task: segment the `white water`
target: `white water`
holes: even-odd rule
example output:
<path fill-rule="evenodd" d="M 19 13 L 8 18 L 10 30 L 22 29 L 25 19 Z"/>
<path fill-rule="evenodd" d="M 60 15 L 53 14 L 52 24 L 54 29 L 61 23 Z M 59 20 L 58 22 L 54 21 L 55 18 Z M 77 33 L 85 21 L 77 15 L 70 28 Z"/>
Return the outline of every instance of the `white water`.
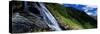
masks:
<path fill-rule="evenodd" d="M 52 30 L 61 31 L 61 28 L 59 26 L 57 21 L 50 12 L 45 6 L 43 3 L 39 3 L 41 7 L 40 8 L 42 11 L 41 12 L 45 21 L 49 21 L 49 23 L 46 23 Z"/>

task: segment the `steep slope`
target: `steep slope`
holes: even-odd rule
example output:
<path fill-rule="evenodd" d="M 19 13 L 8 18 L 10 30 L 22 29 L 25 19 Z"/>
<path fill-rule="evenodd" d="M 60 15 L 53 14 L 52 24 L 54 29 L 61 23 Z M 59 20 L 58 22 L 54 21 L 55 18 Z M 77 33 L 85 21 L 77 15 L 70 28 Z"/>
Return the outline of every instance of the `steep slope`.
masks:
<path fill-rule="evenodd" d="M 47 3 L 46 5 L 47 7 L 56 18 L 59 22 L 61 26 L 65 29 L 83 29 L 96 28 L 97 27 L 96 24 L 97 26 L 97 21 L 92 18 L 89 16 L 84 12 L 71 7 L 64 7 L 63 5 L 57 4 L 51 4 Z"/>

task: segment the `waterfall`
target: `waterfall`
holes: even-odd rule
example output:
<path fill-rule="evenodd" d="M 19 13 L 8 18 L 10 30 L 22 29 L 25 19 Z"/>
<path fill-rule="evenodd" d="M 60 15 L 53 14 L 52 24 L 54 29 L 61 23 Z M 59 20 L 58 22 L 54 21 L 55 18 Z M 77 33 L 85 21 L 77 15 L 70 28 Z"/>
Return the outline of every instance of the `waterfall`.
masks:
<path fill-rule="evenodd" d="M 61 28 L 59 26 L 57 21 L 50 12 L 45 6 L 43 3 L 39 3 L 39 4 L 34 3 L 33 5 L 39 10 L 40 10 L 40 13 L 43 18 L 43 19 L 48 26 L 53 30 L 57 31 L 61 31 Z M 27 10 L 28 8 L 27 3 L 23 4 L 25 5 L 25 11 L 29 11 Z M 36 17 L 33 13 L 29 12 L 28 13 Z"/>
<path fill-rule="evenodd" d="M 48 26 L 49 26 L 52 30 L 61 31 L 61 28 L 59 26 L 57 21 L 47 8 L 45 6 L 43 3 L 39 3 L 41 11 L 39 12 L 42 14 L 43 18 Z"/>

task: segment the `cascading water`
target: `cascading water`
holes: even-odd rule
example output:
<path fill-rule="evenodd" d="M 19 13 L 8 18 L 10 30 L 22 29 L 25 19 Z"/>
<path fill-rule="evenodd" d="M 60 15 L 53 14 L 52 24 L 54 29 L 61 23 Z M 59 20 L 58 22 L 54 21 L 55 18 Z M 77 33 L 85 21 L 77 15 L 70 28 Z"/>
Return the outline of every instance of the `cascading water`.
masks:
<path fill-rule="evenodd" d="M 43 3 L 39 3 L 41 11 L 40 13 L 42 14 L 43 18 L 45 20 L 45 22 L 47 22 L 46 24 L 48 25 L 52 30 L 61 31 L 61 28 L 59 27 L 58 23 L 55 18 L 53 17 L 53 15 L 50 13 L 50 11 L 47 9 Z M 48 21 L 48 22 L 47 21 Z"/>
<path fill-rule="evenodd" d="M 45 6 L 43 3 L 35 4 L 36 3 L 32 4 L 36 6 L 35 7 L 39 10 L 40 10 L 40 13 L 43 18 L 43 19 L 48 26 L 53 30 L 57 31 L 61 31 L 61 29 L 58 24 L 58 23 L 51 13 L 50 12 Z M 28 8 L 27 7 L 27 3 L 25 3 L 25 6 L 26 10 L 25 8 L 26 12 Z M 30 14 L 34 16 L 34 14 L 30 13 Z"/>

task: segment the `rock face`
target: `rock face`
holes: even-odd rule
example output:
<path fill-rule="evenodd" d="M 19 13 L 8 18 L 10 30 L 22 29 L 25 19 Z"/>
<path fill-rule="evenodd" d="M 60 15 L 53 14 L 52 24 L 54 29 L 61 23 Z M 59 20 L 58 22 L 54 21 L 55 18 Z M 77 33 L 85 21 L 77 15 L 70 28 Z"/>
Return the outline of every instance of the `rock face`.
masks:
<path fill-rule="evenodd" d="M 24 2 L 12 2 L 9 4 L 12 4 L 12 8 L 13 8 L 12 11 L 13 9 L 12 13 L 13 11 L 12 16 L 12 33 L 20 33 L 31 32 L 44 31 L 48 31 L 49 30 L 49 26 L 48 28 L 47 24 L 45 24 L 45 23 L 41 16 L 40 15 L 39 11 L 37 11 L 39 10 L 35 8 L 35 5 L 30 6 L 31 5 L 29 2 L 30 5 L 29 4 L 29 8 L 28 6 L 25 10 L 24 6 Z M 14 8 L 13 6 L 14 6 L 16 7 Z M 33 4 L 35 4 L 34 2 Z M 14 3 L 15 4 L 13 4 L 13 3 Z M 21 10 L 21 8 L 22 8 L 22 9 Z"/>

